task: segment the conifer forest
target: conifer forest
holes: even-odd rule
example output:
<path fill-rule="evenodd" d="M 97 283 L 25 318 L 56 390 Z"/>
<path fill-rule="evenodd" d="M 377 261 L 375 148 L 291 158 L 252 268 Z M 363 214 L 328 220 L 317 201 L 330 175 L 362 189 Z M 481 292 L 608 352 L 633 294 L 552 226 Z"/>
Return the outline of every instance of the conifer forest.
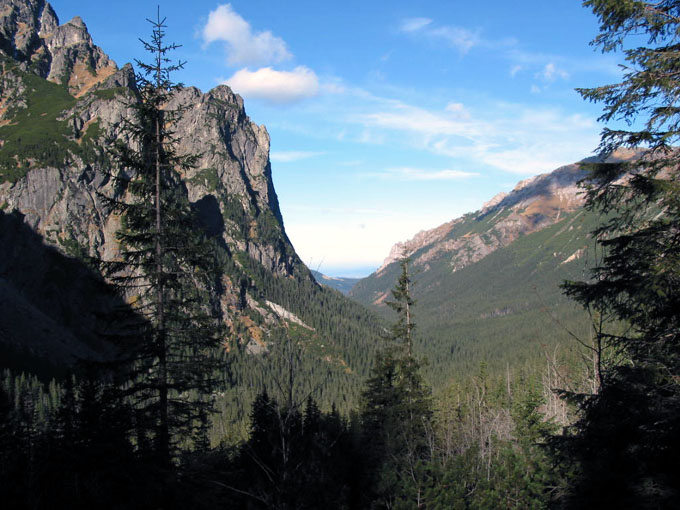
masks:
<path fill-rule="evenodd" d="M 58 61 L 41 50 L 2 49 L 1 114 L 15 116 L 0 125 L 0 333 L 0 505 L 6 509 L 244 509 L 299 510 L 680 509 L 680 139 L 680 0 L 583 0 L 600 27 L 591 44 L 623 66 L 622 81 L 577 90 L 581 97 L 601 109 L 602 132 L 597 154 L 574 167 L 583 208 L 559 213 L 553 225 L 527 233 L 513 244 L 455 271 L 417 262 L 425 251 L 401 255 L 372 280 L 359 281 L 348 296 L 328 287 L 301 262 L 286 235 L 271 181 L 268 156 L 259 153 L 263 133 L 242 114 L 243 99 L 225 91 L 206 94 L 173 80 L 186 63 L 175 58 L 177 48 L 161 5 L 148 22 L 151 34 L 139 40 L 143 58 L 102 78 L 91 90 L 74 93 L 73 65 L 63 82 L 41 78 Z M 78 210 L 81 219 L 42 235 L 31 228 L 29 207 L 21 210 L 11 194 L 44 170 L 74 168 L 83 167 L 78 186 L 89 186 L 92 203 Z M 494 210 L 455 223 L 460 239 L 484 234 L 508 213 Z M 80 122 L 78 114 L 96 104 L 120 112 Z M 204 139 L 188 130 L 199 124 L 199 102 L 212 131 Z M 87 243 L 78 233 L 102 224 L 100 240 Z M 99 53 L 87 72 L 104 76 Z M 229 171 L 205 162 L 237 161 Z M 576 256 L 555 262 L 559 248 Z M 194 152 L 186 152 L 187 143 L 206 143 Z M 30 301 L 42 311 L 27 316 Z M 390 291 L 375 299 L 387 279 Z M 235 128 L 217 123 L 227 115 Z M 635 157 L 612 157 L 625 149 Z"/>

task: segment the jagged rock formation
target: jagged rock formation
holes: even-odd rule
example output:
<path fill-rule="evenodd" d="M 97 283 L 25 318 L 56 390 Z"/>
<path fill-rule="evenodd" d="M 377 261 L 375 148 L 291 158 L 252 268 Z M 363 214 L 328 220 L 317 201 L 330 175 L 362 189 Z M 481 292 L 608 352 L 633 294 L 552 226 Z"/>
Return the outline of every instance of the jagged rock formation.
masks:
<path fill-rule="evenodd" d="M 6 212 L 19 211 L 27 224 L 50 245 L 71 256 L 96 255 L 108 260 L 116 256 L 118 248 L 115 236 L 120 219 L 109 212 L 101 196 L 113 197 L 119 192 L 107 175 L 112 164 L 105 146 L 118 136 L 120 123 L 131 114 L 125 104 L 137 100 L 134 70 L 129 64 L 119 68 L 92 40 L 83 21 L 77 17 L 61 26 L 53 8 L 43 0 L 4 0 L 0 9 L 0 65 L 0 208 Z M 178 152 L 201 155 L 195 168 L 183 176 L 186 191 L 209 232 L 223 241 L 224 251 L 233 263 L 223 276 L 221 302 L 224 319 L 246 344 L 262 336 L 261 330 L 295 315 L 286 315 L 280 305 L 269 306 L 254 287 L 253 266 L 276 275 L 312 281 L 312 277 L 296 255 L 286 235 L 273 185 L 269 157 L 269 136 L 264 126 L 253 123 L 245 113 L 243 100 L 224 85 L 205 93 L 189 86 L 174 96 L 172 105 L 189 106 L 175 128 L 180 133 Z M 252 313 L 262 316 L 255 324 L 243 317 Z M 247 302 L 260 303 L 253 308 Z"/>
<path fill-rule="evenodd" d="M 102 197 L 120 197 L 123 192 L 108 175 L 119 170 L 105 147 L 125 132 L 118 127 L 132 113 L 126 105 L 139 100 L 134 70 L 128 63 L 119 69 L 93 41 L 80 17 L 60 25 L 56 14 L 44 0 L 0 0 L 0 228 L 0 350 L 0 367 L 54 376 L 77 358 L 106 356 L 111 347 L 97 329 L 100 309 L 106 311 L 117 298 L 106 293 L 99 274 L 87 265 L 89 255 L 113 260 L 119 251 L 116 235 L 121 220 L 110 211 Z M 175 95 L 170 106 L 184 105 L 184 115 L 174 128 L 178 135 L 177 153 L 198 155 L 197 166 L 184 174 L 179 192 L 185 192 L 205 228 L 215 241 L 215 256 L 221 270 L 213 302 L 219 306 L 225 332 L 223 349 L 225 390 L 216 396 L 217 415 L 213 418 L 215 440 L 244 439 L 250 402 L 263 387 L 274 388 L 280 363 L 278 342 L 290 337 L 303 352 L 301 390 L 310 393 L 324 386 L 319 404 L 346 412 L 356 404 L 363 380 L 367 374 L 381 329 L 376 318 L 361 306 L 316 283 L 287 238 L 271 176 L 268 132 L 248 118 L 241 98 L 224 85 L 204 93 L 190 86 Z"/>
<path fill-rule="evenodd" d="M 60 25 L 56 14 L 48 2 L 41 0 L 10 0 L 4 2 L 0 16 L 0 52 L 18 62 L 24 71 L 31 71 L 52 82 L 65 85 L 74 96 L 79 97 L 117 71 L 116 66 L 100 48 L 94 45 L 85 25 L 80 17 L 76 17 L 64 25 Z"/>

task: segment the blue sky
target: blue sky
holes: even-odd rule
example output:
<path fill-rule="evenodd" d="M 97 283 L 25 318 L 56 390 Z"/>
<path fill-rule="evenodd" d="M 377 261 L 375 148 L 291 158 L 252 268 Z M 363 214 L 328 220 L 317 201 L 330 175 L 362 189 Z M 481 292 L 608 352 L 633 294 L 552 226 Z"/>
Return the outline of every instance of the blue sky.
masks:
<path fill-rule="evenodd" d="M 167 17 L 168 39 L 183 45 L 174 57 L 189 61 L 175 79 L 206 91 L 225 82 L 245 98 L 246 111 L 254 122 L 265 125 L 270 133 L 272 170 L 286 229 L 299 255 L 310 267 L 335 276 L 365 276 L 379 266 L 393 244 L 480 207 L 496 193 L 511 190 L 518 181 L 589 156 L 597 146 L 601 126 L 596 123 L 601 107 L 584 102 L 573 89 L 614 82 L 620 76 L 615 55 L 602 55 L 587 44 L 597 33 L 596 18 L 576 0 L 401 1 L 287 1 L 235 0 L 229 3 L 198 0 L 187 2 L 160 2 L 161 14 Z M 121 0 L 109 3 L 55 0 L 52 4 L 62 24 L 80 14 L 97 44 L 120 65 L 144 56 L 138 38 L 150 34 L 145 18 L 155 16 L 157 2 Z"/>

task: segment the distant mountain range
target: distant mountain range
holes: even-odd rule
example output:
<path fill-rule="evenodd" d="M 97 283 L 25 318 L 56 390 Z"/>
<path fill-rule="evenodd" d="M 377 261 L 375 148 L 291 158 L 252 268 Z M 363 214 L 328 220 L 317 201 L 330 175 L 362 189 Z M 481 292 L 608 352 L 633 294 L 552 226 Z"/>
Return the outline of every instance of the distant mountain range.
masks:
<path fill-rule="evenodd" d="M 317 282 L 323 285 L 337 290 L 346 295 L 347 295 L 354 285 L 362 279 L 358 278 L 336 277 L 325 275 L 312 269 L 311 272 Z"/>

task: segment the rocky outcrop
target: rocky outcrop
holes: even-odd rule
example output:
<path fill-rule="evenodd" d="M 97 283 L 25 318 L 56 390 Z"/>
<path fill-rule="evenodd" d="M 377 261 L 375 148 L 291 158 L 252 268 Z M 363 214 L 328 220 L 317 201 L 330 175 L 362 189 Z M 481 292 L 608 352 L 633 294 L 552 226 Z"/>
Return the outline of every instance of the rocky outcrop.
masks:
<path fill-rule="evenodd" d="M 0 15 L 0 52 L 20 64 L 23 70 L 33 72 L 52 82 L 68 86 L 70 92 L 77 97 L 82 95 L 117 71 L 116 64 L 98 47 L 94 45 L 85 25 L 80 17 L 76 17 L 67 23 L 60 25 L 56 14 L 48 2 L 41 0 L 10 0 L 5 2 Z"/>
<path fill-rule="evenodd" d="M 501 193 L 492 198 L 477 212 L 451 221 L 431 230 L 420 232 L 412 240 L 395 244 L 390 253 L 378 270 L 378 274 L 400 257 L 411 256 L 415 265 L 427 270 L 429 261 L 446 256 L 450 257 L 450 267 L 454 272 L 480 260 L 501 247 L 509 245 L 519 237 L 542 229 L 558 221 L 562 215 L 572 212 L 583 205 L 584 197 L 577 183 L 585 176 L 585 171 L 576 163 L 558 169 L 550 173 L 536 176 L 519 182 L 510 193 Z"/>
<path fill-rule="evenodd" d="M 444 239 L 451 231 L 456 224 L 463 220 L 457 219 L 430 230 L 418 232 L 412 239 L 404 242 L 399 242 L 392 246 L 390 252 L 376 272 L 381 273 L 386 267 L 404 257 L 409 257 L 425 246 L 432 245 Z"/>
<path fill-rule="evenodd" d="M 532 177 L 519 182 L 510 193 L 499 193 L 490 200 L 478 211 L 453 220 L 434 229 L 420 232 L 410 240 L 395 244 L 377 272 L 377 276 L 383 274 L 386 268 L 403 256 L 413 257 L 413 264 L 423 270 L 428 270 L 430 262 L 441 257 L 448 257 L 451 271 L 455 272 L 480 260 L 502 247 L 507 246 L 520 237 L 540 230 L 557 222 L 566 214 L 573 212 L 583 206 L 585 197 L 578 183 L 586 176 L 586 170 L 578 163 L 560 167 L 552 172 Z M 621 148 L 611 155 L 607 161 L 627 161 L 641 157 L 641 153 Z M 584 162 L 594 161 L 598 158 L 588 158 Z"/>
<path fill-rule="evenodd" d="M 105 147 L 121 134 L 120 125 L 133 114 L 129 106 L 138 96 L 133 68 L 128 64 L 120 69 L 94 44 L 79 16 L 62 26 L 49 4 L 41 0 L 5 0 L 0 15 L 0 55 L 3 65 L 0 116 L 0 207 L 7 213 L 20 212 L 24 222 L 48 244 L 71 256 L 96 255 L 108 260 L 117 256 L 116 234 L 121 220 L 110 212 L 103 197 L 117 197 L 120 192 L 108 176 L 114 164 Z M 312 278 L 295 253 L 284 231 L 278 200 L 273 187 L 269 157 L 270 138 L 265 127 L 253 123 L 246 114 L 242 98 L 223 85 L 205 93 L 193 87 L 182 88 L 171 100 L 168 109 L 183 105 L 185 113 L 173 128 L 179 134 L 176 148 L 179 153 L 197 155 L 196 167 L 183 174 L 183 186 L 209 232 L 222 240 L 226 256 L 231 258 L 234 274 L 223 274 L 221 301 L 226 324 L 237 324 L 241 315 L 255 311 L 264 317 L 263 324 L 271 324 L 281 313 L 260 300 L 244 264 L 246 259 L 281 277 Z M 22 145 L 16 143 L 15 129 L 25 128 L 28 122 L 38 135 L 39 143 Z M 69 94 L 52 83 L 68 86 Z M 248 302 L 261 304 L 250 308 Z"/>
<path fill-rule="evenodd" d="M 42 37 L 51 32 L 58 26 L 58 20 L 51 6 L 43 0 L 4 0 L 0 9 L 0 50 L 5 55 L 19 62 L 40 64 L 46 62 L 47 56 Z"/>

